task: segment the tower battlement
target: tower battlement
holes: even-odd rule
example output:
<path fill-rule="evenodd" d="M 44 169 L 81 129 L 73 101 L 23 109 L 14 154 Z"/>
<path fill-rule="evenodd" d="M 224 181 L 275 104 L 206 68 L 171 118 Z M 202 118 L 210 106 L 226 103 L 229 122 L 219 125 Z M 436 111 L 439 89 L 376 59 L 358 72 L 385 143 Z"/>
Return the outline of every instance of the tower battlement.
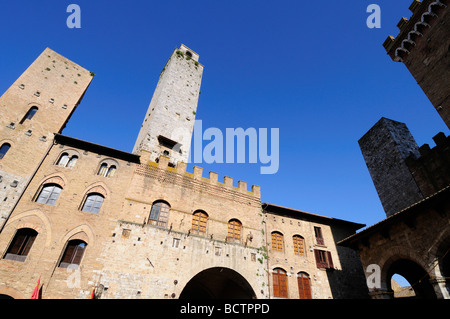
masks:
<path fill-rule="evenodd" d="M 231 196 L 235 198 L 250 199 L 259 201 L 261 195 L 260 186 L 252 185 L 251 191 L 248 191 L 247 186 L 247 182 L 243 181 L 238 181 L 238 187 L 233 186 L 233 177 L 224 176 L 223 183 L 219 182 L 218 177 L 218 173 L 210 172 L 208 177 L 203 177 L 203 168 L 196 166 L 193 167 L 193 172 L 186 172 L 187 164 L 183 162 L 179 162 L 176 168 L 169 166 L 171 158 L 161 155 L 157 162 L 151 161 L 151 160 L 138 166 L 135 171 L 136 174 L 143 176 L 157 179 L 162 182 L 169 182 L 172 184 L 177 184 L 184 187 L 192 188 L 196 188 L 201 191 L 220 193 L 227 197 Z"/>
<path fill-rule="evenodd" d="M 383 44 L 386 50 L 393 60 L 397 62 L 402 62 L 407 59 L 408 56 L 412 49 L 416 46 L 418 41 L 424 41 L 423 39 L 440 18 L 444 16 L 449 0 L 414 0 L 409 8 L 413 14 L 409 19 L 403 17 L 396 26 L 401 30 L 397 37 L 389 36 Z"/>
<path fill-rule="evenodd" d="M 394 61 L 403 62 L 413 76 L 448 127 L 450 128 L 450 68 L 448 67 L 450 62 L 450 56 L 448 53 L 450 46 L 450 11 L 448 7 L 450 4 L 450 0 L 425 0 L 421 1 L 415 0 L 409 8 L 413 13 L 410 19 L 402 18 L 398 24 L 401 33 L 395 38 L 390 35 L 383 44 L 388 54 Z"/>

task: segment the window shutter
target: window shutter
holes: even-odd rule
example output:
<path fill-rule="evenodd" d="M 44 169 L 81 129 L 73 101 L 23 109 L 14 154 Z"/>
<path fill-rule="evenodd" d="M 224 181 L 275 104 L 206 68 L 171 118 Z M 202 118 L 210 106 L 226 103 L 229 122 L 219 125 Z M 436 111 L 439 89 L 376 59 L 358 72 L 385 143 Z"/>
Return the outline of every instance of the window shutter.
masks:
<path fill-rule="evenodd" d="M 317 268 L 322 268 L 321 265 L 320 258 L 320 254 L 319 250 L 315 249 L 314 248 L 314 252 L 316 263 Z"/>
<path fill-rule="evenodd" d="M 332 259 L 331 252 L 329 251 L 327 251 L 327 256 L 328 268 L 334 269 L 334 267 Z"/>
<path fill-rule="evenodd" d="M 11 243 L 10 247 L 7 252 L 7 253 L 14 254 L 18 255 L 20 252 L 24 244 L 26 239 L 26 235 L 24 234 L 19 230 L 15 236 L 12 243 Z"/>
<path fill-rule="evenodd" d="M 72 259 L 71 264 L 74 264 L 79 265 L 83 256 L 86 245 L 85 243 L 80 243 L 76 246 Z"/>
<path fill-rule="evenodd" d="M 21 253 L 22 256 L 27 256 L 36 238 L 36 234 L 30 234 L 32 233 L 28 234 L 26 241 Z"/>
<path fill-rule="evenodd" d="M 302 299 L 312 299 L 311 289 L 310 280 L 306 275 L 301 274 L 298 278 L 299 294 L 299 298 Z"/>
<path fill-rule="evenodd" d="M 66 249 L 61 260 L 60 264 L 65 263 L 70 264 L 72 260 L 72 257 L 76 247 L 74 243 L 73 242 L 69 242 L 67 245 Z"/>

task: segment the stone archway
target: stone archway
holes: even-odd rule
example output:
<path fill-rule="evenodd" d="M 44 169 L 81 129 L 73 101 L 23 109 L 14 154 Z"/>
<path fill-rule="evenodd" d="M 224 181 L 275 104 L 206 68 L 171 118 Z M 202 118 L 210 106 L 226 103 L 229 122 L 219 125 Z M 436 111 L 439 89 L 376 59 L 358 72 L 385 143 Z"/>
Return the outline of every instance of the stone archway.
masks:
<path fill-rule="evenodd" d="M 214 267 L 202 271 L 193 277 L 186 285 L 180 295 L 180 299 L 255 299 L 256 296 L 252 288 L 246 279 L 237 272 L 231 269 L 223 267 Z"/>
<path fill-rule="evenodd" d="M 425 299 L 436 299 L 437 297 L 433 287 L 430 281 L 430 276 L 421 266 L 414 262 L 408 259 L 398 259 L 390 264 L 388 269 L 386 273 L 386 282 L 388 291 L 392 293 L 391 279 L 394 274 L 398 274 L 404 277 L 411 285 L 414 291 L 416 298 Z"/>

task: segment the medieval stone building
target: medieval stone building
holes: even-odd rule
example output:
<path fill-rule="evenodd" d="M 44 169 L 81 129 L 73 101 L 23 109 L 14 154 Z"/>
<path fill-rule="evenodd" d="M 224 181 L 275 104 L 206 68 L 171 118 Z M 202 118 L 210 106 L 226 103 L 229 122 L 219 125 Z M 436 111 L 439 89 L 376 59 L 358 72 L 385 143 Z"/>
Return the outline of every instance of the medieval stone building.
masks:
<path fill-rule="evenodd" d="M 205 178 L 201 167 L 194 167 L 192 173 L 186 170 L 203 69 L 197 53 L 182 45 L 174 51 L 163 69 L 132 153 L 125 152 L 62 135 L 62 130 L 80 102 L 94 74 L 47 48 L 0 98 L 0 294 L 4 297 L 29 298 L 39 279 L 42 298 L 229 298 L 347 298 L 368 296 L 359 256 L 350 248 L 336 246 L 336 242 L 353 234 L 364 225 L 308 213 L 271 204 L 261 204 L 261 187 L 253 185 L 249 191 L 246 182 L 240 181 L 235 188 L 231 177 L 225 177 L 220 182 L 217 173 L 210 172 Z"/>
<path fill-rule="evenodd" d="M 399 274 L 407 279 L 417 298 L 450 298 L 450 138 L 440 131 L 433 139 L 437 146 L 431 148 L 426 144 L 419 147 L 404 123 L 382 118 L 359 141 L 362 153 L 387 216 L 386 219 L 340 242 L 340 245 L 354 248 L 359 252 L 365 269 L 376 270 L 365 274 L 374 281 L 370 291 L 371 298 L 392 298 L 394 294 L 391 285 L 391 279 L 394 274 Z M 450 67 L 450 12 L 447 1 L 415 0 L 410 7 L 413 14 L 410 19 L 402 18 L 399 24 L 400 34 L 395 38 L 389 37 L 384 44 L 388 53 L 394 61 L 403 62 L 422 88 L 445 122 L 449 127 Z"/>

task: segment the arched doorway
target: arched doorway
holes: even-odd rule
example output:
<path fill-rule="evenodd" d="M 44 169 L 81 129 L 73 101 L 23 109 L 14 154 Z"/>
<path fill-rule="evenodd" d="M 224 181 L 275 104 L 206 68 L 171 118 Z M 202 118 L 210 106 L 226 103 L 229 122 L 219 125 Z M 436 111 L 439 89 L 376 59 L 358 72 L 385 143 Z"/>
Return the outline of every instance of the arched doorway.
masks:
<path fill-rule="evenodd" d="M 391 285 L 391 279 L 394 274 L 398 274 L 405 278 L 409 283 L 414 291 L 415 298 L 426 299 L 436 299 L 437 297 L 434 291 L 433 287 L 430 282 L 430 277 L 428 273 L 420 266 L 414 262 L 410 260 L 406 259 L 399 259 L 391 264 L 387 273 L 387 283 L 389 291 L 393 292 Z"/>
<path fill-rule="evenodd" d="M 252 288 L 246 279 L 234 270 L 222 267 L 214 267 L 202 271 L 192 278 L 186 285 L 180 295 L 180 299 L 255 299 L 256 296 Z"/>

